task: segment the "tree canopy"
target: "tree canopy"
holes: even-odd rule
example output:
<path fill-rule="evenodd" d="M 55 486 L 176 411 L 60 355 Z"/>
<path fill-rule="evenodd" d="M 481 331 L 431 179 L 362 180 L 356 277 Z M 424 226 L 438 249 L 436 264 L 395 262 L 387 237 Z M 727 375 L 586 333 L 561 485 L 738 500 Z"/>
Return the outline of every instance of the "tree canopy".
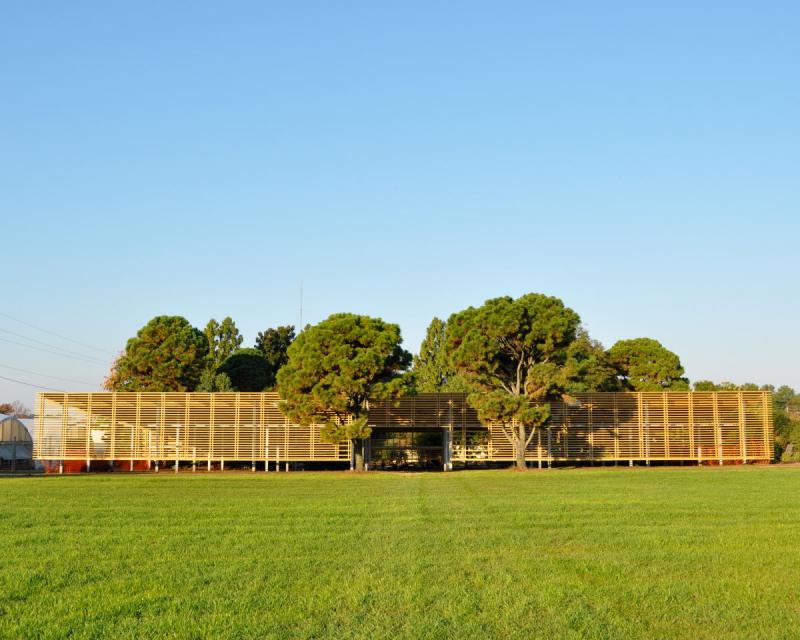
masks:
<path fill-rule="evenodd" d="M 713 382 L 709 380 L 699 380 L 694 382 L 692 386 L 694 391 L 702 392 L 707 391 L 714 391 L 718 390 L 717 385 Z"/>
<path fill-rule="evenodd" d="M 620 391 L 621 387 L 616 369 L 610 359 L 608 353 L 600 342 L 591 338 L 585 328 L 579 327 L 576 333 L 576 337 L 567 350 L 567 358 L 564 369 L 565 377 L 564 389 L 567 393 Z"/>
<path fill-rule="evenodd" d="M 482 420 L 498 424 L 514 447 L 518 469 L 525 467 L 525 450 L 537 427 L 545 423 L 549 417 L 549 408 L 546 401 L 560 396 L 566 389 L 569 376 L 565 366 L 569 358 L 569 348 L 575 342 L 580 325 L 580 317 L 559 299 L 541 294 L 531 293 L 516 299 L 504 297 L 489 300 L 479 308 L 471 307 L 449 318 L 446 343 L 450 361 L 458 374 L 463 377 L 470 390 L 470 400 Z"/>
<path fill-rule="evenodd" d="M 303 424 L 323 422 L 322 437 L 329 442 L 353 441 L 356 456 L 355 465 L 357 470 L 363 470 L 362 439 L 369 436 L 370 430 L 367 424 L 368 400 L 398 396 L 402 392 L 405 382 L 402 375 L 411 363 L 411 354 L 403 350 L 400 326 L 367 316 L 340 312 L 303 331 L 288 348 L 288 360 L 278 373 L 278 390 L 283 400 L 282 409 L 286 416 Z"/>
<path fill-rule="evenodd" d="M 445 347 L 447 323 L 435 316 L 429 326 L 418 355 L 414 356 L 412 369 L 414 385 L 417 392 L 427 393 L 444 392 L 463 392 L 468 390 L 466 383 L 456 372 L 449 360 Z"/>
<path fill-rule="evenodd" d="M 234 390 L 244 392 L 260 392 L 266 388 L 269 380 L 269 367 L 261 352 L 253 348 L 244 348 L 236 351 L 228 357 L 222 365 L 218 368 L 217 373 L 227 376 Z"/>
<path fill-rule="evenodd" d="M 637 391 L 688 390 L 690 385 L 684 375 L 684 370 L 677 355 L 663 346 L 659 341 L 649 338 L 637 338 L 617 341 L 608 352 L 610 360 L 617 369 L 621 382 L 625 388 Z"/>
<path fill-rule="evenodd" d="M 209 347 L 207 368 L 211 371 L 215 371 L 239 348 L 243 341 L 243 337 L 237 328 L 234 321 L 229 317 L 225 317 L 220 324 L 213 317 L 205 327 L 204 331 Z"/>
<path fill-rule="evenodd" d="M 226 373 L 218 373 L 209 369 L 205 369 L 201 375 L 198 385 L 195 390 L 201 392 L 227 392 L 234 391 L 234 388 L 229 377 Z"/>
<path fill-rule="evenodd" d="M 268 365 L 268 375 L 267 388 L 274 387 L 277 381 L 277 374 L 280 369 L 288 360 L 288 349 L 295 338 L 295 329 L 293 325 L 288 325 L 275 328 L 269 328 L 257 335 L 255 346 L 263 355 Z"/>
<path fill-rule="evenodd" d="M 138 331 L 136 336 L 128 340 L 125 350 L 116 360 L 109 375 L 104 384 L 105 388 L 116 391 L 190 391 L 195 389 L 203 370 L 208 352 L 208 343 L 204 334 L 180 316 L 156 316 Z"/>

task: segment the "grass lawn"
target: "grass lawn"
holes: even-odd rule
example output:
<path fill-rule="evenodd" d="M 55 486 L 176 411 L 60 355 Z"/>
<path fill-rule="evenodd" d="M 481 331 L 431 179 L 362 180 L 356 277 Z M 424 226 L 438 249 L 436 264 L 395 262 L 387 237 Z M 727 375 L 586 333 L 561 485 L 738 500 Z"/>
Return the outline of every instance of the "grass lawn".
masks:
<path fill-rule="evenodd" d="M 449 638 L 518 637 L 666 638 L 797 637 L 800 632 L 800 467 L 732 467 L 720 469 L 580 469 L 518 473 L 503 471 L 356 475 L 328 473 L 101 475 L 0 480 L 0 638 L 287 637 Z"/>

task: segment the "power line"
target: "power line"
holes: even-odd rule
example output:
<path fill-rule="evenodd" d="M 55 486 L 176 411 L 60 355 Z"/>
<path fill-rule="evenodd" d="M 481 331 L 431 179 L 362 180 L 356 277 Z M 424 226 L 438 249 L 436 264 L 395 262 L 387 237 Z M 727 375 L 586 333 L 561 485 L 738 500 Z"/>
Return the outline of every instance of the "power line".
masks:
<path fill-rule="evenodd" d="M 105 363 L 95 356 L 84 354 L 77 352 L 70 351 L 59 346 L 49 343 L 28 337 L 28 336 L 6 329 L 0 328 L 0 331 L 23 339 L 38 344 L 54 349 L 69 355 L 86 358 Z"/>
<path fill-rule="evenodd" d="M 56 389 L 35 384 L 3 376 L 0 376 L 0 379 L 32 387 L 50 391 L 58 391 L 63 393 L 64 391 L 60 389 Z"/>
<path fill-rule="evenodd" d="M 18 345 L 42 352 L 61 356 L 67 358 L 75 358 L 76 356 L 67 355 L 67 354 L 42 348 L 16 341 L 3 338 L 0 338 L 0 341 Z M 77 356 L 77 358 L 91 364 L 107 367 L 108 363 L 82 356 Z"/>
<path fill-rule="evenodd" d="M 26 373 L 33 375 L 69 382 L 77 383 L 78 384 L 96 387 L 97 384 L 84 381 L 67 378 L 45 374 L 40 373 L 7 365 L 3 364 L 0 364 L 0 367 Z"/>
<path fill-rule="evenodd" d="M 15 317 L 3 312 L 0 312 L 0 316 L 2 316 L 29 327 L 42 332 L 90 349 L 115 356 L 114 352 L 106 349 L 96 347 L 80 341 L 75 340 L 57 333 L 37 326 Z"/>

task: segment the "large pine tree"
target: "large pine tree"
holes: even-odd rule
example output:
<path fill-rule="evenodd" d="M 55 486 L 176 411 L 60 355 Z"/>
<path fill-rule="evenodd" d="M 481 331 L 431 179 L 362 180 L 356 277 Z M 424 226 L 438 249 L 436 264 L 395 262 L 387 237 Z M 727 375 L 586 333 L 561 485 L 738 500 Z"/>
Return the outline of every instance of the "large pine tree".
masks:
<path fill-rule="evenodd" d="M 489 300 L 479 308 L 471 307 L 452 316 L 448 322 L 446 343 L 450 361 L 458 374 L 463 377 L 470 390 L 470 400 L 483 422 L 497 424 L 514 447 L 517 468 L 525 468 L 525 451 L 537 429 L 546 423 L 550 416 L 548 400 L 560 398 L 567 388 L 571 373 L 569 368 L 570 348 L 576 340 L 580 323 L 578 314 L 564 305 L 559 298 L 532 293 L 516 299 L 504 297 Z"/>
<path fill-rule="evenodd" d="M 208 352 L 208 342 L 204 334 L 181 316 L 156 316 L 138 331 L 136 336 L 128 340 L 125 350 L 116 360 L 108 377 L 104 383 L 105 388 L 116 391 L 155 391 L 160 392 L 179 391 L 191 391 L 196 388 L 205 365 Z"/>
<path fill-rule="evenodd" d="M 288 348 L 288 361 L 278 372 L 278 390 L 283 400 L 282 410 L 286 416 L 302 424 L 323 423 L 322 436 L 326 441 L 334 443 L 352 441 L 355 453 L 355 470 L 363 470 L 363 439 L 369 436 L 371 431 L 367 423 L 369 400 L 395 397 L 404 391 L 405 380 L 402 375 L 411 363 L 411 355 L 401 347 L 402 340 L 399 326 L 368 316 L 340 313 L 304 330 Z"/>

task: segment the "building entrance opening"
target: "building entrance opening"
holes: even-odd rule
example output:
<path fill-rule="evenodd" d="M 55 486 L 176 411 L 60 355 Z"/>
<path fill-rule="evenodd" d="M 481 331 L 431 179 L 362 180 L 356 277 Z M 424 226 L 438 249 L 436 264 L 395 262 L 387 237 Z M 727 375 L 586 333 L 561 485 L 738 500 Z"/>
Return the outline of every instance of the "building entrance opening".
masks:
<path fill-rule="evenodd" d="M 441 429 L 433 429 L 409 431 L 378 429 L 373 429 L 370 439 L 369 448 L 370 469 L 383 470 L 442 470 L 444 462 L 444 435 Z"/>

